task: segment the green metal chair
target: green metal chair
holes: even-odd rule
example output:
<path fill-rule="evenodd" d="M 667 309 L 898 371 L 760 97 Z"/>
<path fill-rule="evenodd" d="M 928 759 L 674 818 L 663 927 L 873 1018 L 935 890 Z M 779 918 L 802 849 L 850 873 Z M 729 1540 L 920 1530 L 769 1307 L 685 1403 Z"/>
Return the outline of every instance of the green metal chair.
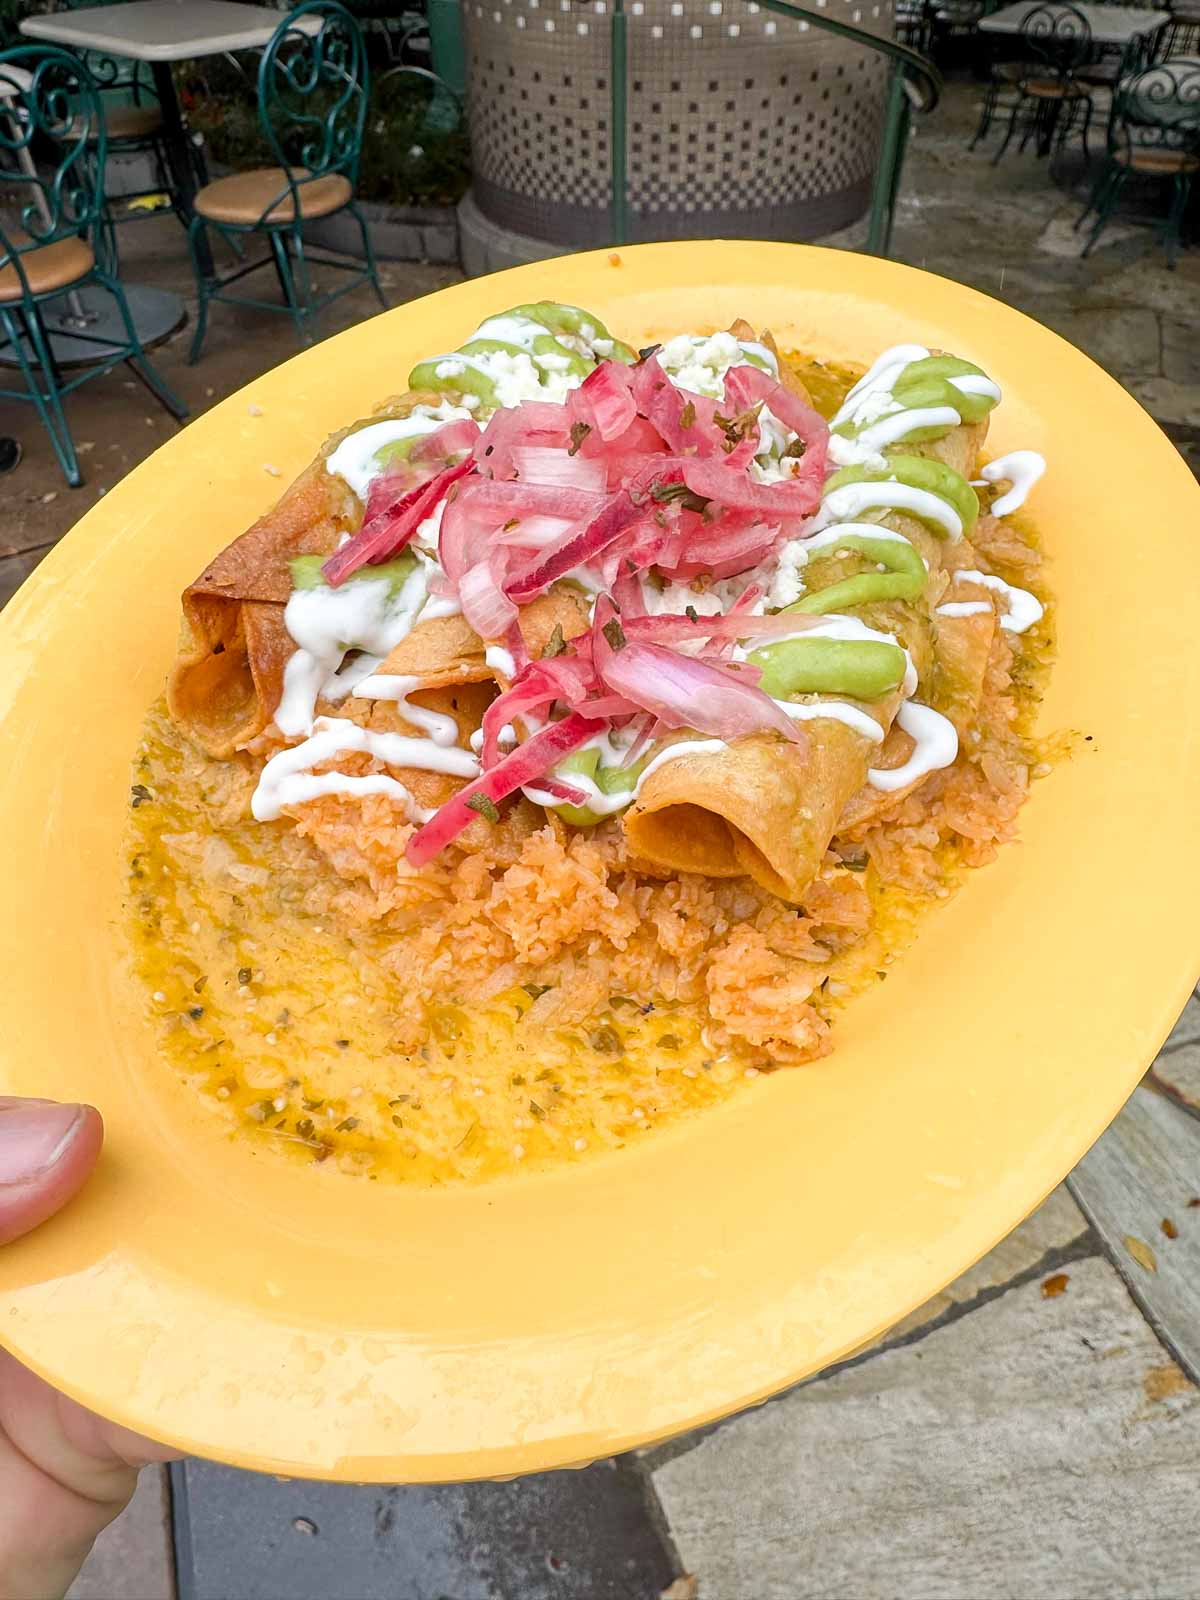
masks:
<path fill-rule="evenodd" d="M 217 299 L 291 315 L 302 343 L 310 342 L 309 324 L 324 307 L 365 280 L 371 283 L 382 307 L 387 310 L 366 222 L 354 199 L 369 87 L 364 41 L 357 23 L 337 0 L 311 0 L 288 14 L 263 53 L 258 72 L 258 115 L 263 134 L 280 165 L 231 174 L 203 187 L 195 199 L 189 238 L 200 304 L 189 360 L 198 360 L 206 330 L 209 303 Z M 314 254 L 304 242 L 304 223 L 348 209 L 358 223 L 362 236 L 363 265 Z M 221 277 L 204 266 L 210 228 L 235 247 L 251 234 L 264 234 L 270 252 Z M 268 264 L 274 266 L 283 296 L 283 303 L 227 293 L 228 286 Z M 349 282 L 323 294 L 315 295 L 309 272 L 313 264 L 352 274 Z"/>
<path fill-rule="evenodd" d="M 109 157 L 147 155 L 153 164 L 155 181 L 150 187 L 109 197 L 110 220 L 115 224 L 151 214 L 148 209 L 135 209 L 131 203 L 163 194 L 185 230 L 190 219 L 172 172 L 165 142 L 165 129 L 161 105 L 144 63 L 114 58 L 89 49 L 79 53 L 100 91 Z M 94 9 L 113 0 L 59 0 L 59 5 L 70 11 Z"/>
<path fill-rule="evenodd" d="M 995 64 L 979 122 L 969 149 L 985 136 L 998 109 L 1008 109 L 1006 132 L 991 162 L 998 164 L 1015 135 L 1020 133 L 1019 149 L 1022 153 L 1033 138 L 1038 156 L 1048 155 L 1053 145 L 1062 146 L 1074 130 L 1077 113 L 1082 121 L 1082 140 L 1085 157 L 1093 109 L 1092 96 L 1079 75 L 1094 56 L 1090 25 L 1084 12 L 1069 3 L 1049 3 L 1033 6 L 1020 23 L 1020 60 Z M 1007 107 L 1001 108 L 1000 97 L 1006 90 L 1012 94 Z"/>
<path fill-rule="evenodd" d="M 1081 254 L 1086 257 L 1094 247 L 1117 206 L 1122 190 L 1130 178 L 1171 185 L 1169 205 L 1161 226 L 1169 267 L 1174 267 L 1181 244 L 1182 226 L 1194 180 L 1200 171 L 1200 61 L 1179 58 L 1165 60 L 1121 81 L 1116 88 L 1108 127 L 1106 157 L 1085 210 L 1075 224 L 1077 231 L 1094 211 L 1097 218 Z"/>
<path fill-rule="evenodd" d="M 0 53 L 0 189 L 17 197 L 18 223 L 0 215 L 0 342 L 22 374 L 24 389 L 0 389 L 0 397 L 34 403 L 68 482 L 74 487 L 83 482 L 63 402 L 80 385 L 124 362 L 173 416 L 182 420 L 188 410 L 153 369 L 138 338 L 121 285 L 111 269 L 111 251 L 105 228 L 104 170 L 107 144 L 99 90 L 78 57 L 50 46 L 23 46 Z M 126 343 L 114 346 L 110 338 L 90 340 L 106 348 L 103 356 L 64 381 L 41 312 L 47 302 L 92 282 L 113 296 L 126 334 Z M 89 335 L 79 330 L 71 338 L 89 343 Z"/>

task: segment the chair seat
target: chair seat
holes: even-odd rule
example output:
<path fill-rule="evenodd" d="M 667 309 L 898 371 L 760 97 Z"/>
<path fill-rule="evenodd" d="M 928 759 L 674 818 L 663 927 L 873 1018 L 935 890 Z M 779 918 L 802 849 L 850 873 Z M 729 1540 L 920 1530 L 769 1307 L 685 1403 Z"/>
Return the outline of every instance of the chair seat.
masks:
<path fill-rule="evenodd" d="M 19 258 L 32 292 L 40 295 L 68 287 L 87 275 L 95 263 L 92 248 L 84 241 L 72 236 L 27 252 Z M 24 293 L 16 267 L 10 263 L 0 268 L 0 303 L 19 301 Z M 12 229 L 10 237 L 15 246 L 28 242 L 28 235 Z"/>
<path fill-rule="evenodd" d="M 104 120 L 106 133 L 110 142 L 150 138 L 162 130 L 163 122 L 161 108 L 156 102 L 143 104 L 115 105 L 104 107 Z M 94 129 L 89 128 L 89 136 L 94 138 Z"/>
<path fill-rule="evenodd" d="M 1113 152 L 1113 160 L 1123 167 L 1138 173 L 1169 176 L 1200 171 L 1200 156 L 1179 150 L 1135 148 Z"/>
<path fill-rule="evenodd" d="M 280 197 L 264 220 L 270 223 L 288 223 L 294 220 L 294 199 L 287 189 L 287 174 L 281 167 L 245 171 L 214 181 L 199 191 L 194 202 L 196 213 L 215 221 L 250 226 L 262 219 L 265 208 Z M 340 209 L 353 197 L 352 185 L 342 174 L 328 174 L 300 184 L 298 194 L 301 216 L 305 218 L 322 217 Z M 297 168 L 294 173 L 298 180 L 307 177 L 307 169 Z"/>
<path fill-rule="evenodd" d="M 161 108 L 155 101 L 147 103 L 105 107 L 105 124 L 109 140 L 144 138 L 152 136 L 162 129 L 163 119 Z"/>
<path fill-rule="evenodd" d="M 1023 79 L 1020 86 L 1026 94 L 1036 98 L 1059 99 L 1070 99 L 1087 98 L 1087 89 L 1078 83 L 1053 79 Z"/>

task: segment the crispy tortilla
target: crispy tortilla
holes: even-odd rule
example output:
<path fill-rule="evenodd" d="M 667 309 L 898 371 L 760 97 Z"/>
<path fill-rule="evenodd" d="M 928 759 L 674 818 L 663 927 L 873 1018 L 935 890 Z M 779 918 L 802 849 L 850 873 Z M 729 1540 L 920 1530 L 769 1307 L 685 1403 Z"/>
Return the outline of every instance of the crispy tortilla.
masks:
<path fill-rule="evenodd" d="M 331 436 L 315 459 L 285 492 L 276 504 L 211 562 L 182 595 L 183 629 L 179 653 L 168 684 L 168 706 L 173 717 L 212 758 L 227 759 L 267 726 L 281 696 L 284 665 L 295 647 L 283 624 L 283 612 L 293 587 L 288 562 L 301 554 L 331 555 L 343 534 L 355 532 L 361 522 L 363 507 L 346 482 L 325 469 L 325 458 L 356 428 L 406 414 L 420 401 L 441 400 L 440 396 L 409 394 L 387 401 L 367 417 Z"/>
<path fill-rule="evenodd" d="M 167 687 L 170 713 L 211 757 L 225 760 L 266 726 L 281 695 L 284 666 L 295 647 L 283 623 L 284 609 L 293 587 L 288 562 L 298 555 L 332 553 L 343 531 L 351 531 L 361 516 L 361 506 L 341 479 L 327 473 L 320 458 L 301 475 L 274 508 L 219 554 L 182 596 L 184 632 L 179 655 Z"/>
<path fill-rule="evenodd" d="M 797 904 L 815 874 L 848 806 L 853 818 L 873 805 L 873 791 L 865 790 L 868 768 L 878 756 L 890 766 L 902 765 L 912 745 L 885 738 L 883 750 L 838 720 L 815 719 L 804 724 L 807 742 L 800 747 L 779 737 L 759 735 L 733 741 L 723 751 L 678 758 L 653 771 L 622 823 L 631 852 L 657 865 L 715 876 L 746 874 L 778 897 Z M 932 667 L 935 644 L 930 614 L 946 585 L 944 543 L 912 517 L 889 513 L 881 523 L 909 538 L 929 564 L 929 581 L 924 604 L 884 603 L 862 609 L 862 621 L 896 634 L 909 650 L 923 682 Z M 950 464 L 969 478 L 986 431 L 986 422 L 958 428 L 945 438 L 920 447 L 921 453 Z M 864 708 L 889 734 L 902 699 L 898 695 Z"/>
<path fill-rule="evenodd" d="M 416 676 L 429 686 L 494 681 L 498 674 L 485 661 L 485 643 L 462 615 L 420 621 L 392 651 L 378 670 L 381 674 Z M 588 602 L 582 591 L 563 583 L 520 609 L 519 626 L 531 659 L 540 658 L 549 646 L 556 627 L 560 629 L 564 643 L 588 630 Z"/>
<path fill-rule="evenodd" d="M 661 867 L 715 877 L 750 876 L 783 900 L 798 901 L 825 852 L 845 800 L 846 773 L 865 769 L 864 738 L 839 720 L 822 718 L 805 723 L 806 741 L 802 746 L 768 735 L 751 735 L 717 752 L 683 755 L 656 769 L 624 821 L 630 852 Z M 870 714 L 879 715 L 878 707 L 863 707 Z"/>

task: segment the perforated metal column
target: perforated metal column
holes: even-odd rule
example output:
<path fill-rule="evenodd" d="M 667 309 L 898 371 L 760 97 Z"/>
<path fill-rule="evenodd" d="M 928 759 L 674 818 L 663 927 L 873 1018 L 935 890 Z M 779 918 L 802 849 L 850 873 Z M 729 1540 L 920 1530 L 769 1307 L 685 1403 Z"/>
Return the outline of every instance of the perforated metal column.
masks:
<path fill-rule="evenodd" d="M 850 222 L 865 210 L 877 153 L 888 63 L 881 56 L 800 22 L 773 17 L 747 0 L 629 0 L 629 236 L 636 239 L 743 235 L 797 239 L 816 236 Z M 552 243 L 584 246 L 607 241 L 610 149 L 609 16 L 607 0 L 467 0 L 468 92 L 477 203 L 492 223 Z M 890 0 L 813 0 L 816 6 L 868 30 L 891 35 Z"/>

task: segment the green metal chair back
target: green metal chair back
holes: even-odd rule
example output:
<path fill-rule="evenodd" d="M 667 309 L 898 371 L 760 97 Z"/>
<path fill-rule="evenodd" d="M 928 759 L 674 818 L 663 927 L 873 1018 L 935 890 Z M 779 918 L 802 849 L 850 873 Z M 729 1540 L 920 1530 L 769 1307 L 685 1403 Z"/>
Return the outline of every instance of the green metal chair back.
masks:
<path fill-rule="evenodd" d="M 1069 4 L 1055 3 L 1035 6 L 1023 19 L 1020 26 L 1022 58 L 1030 63 L 1034 73 L 1053 78 L 1070 79 L 1091 59 L 1093 52 L 1091 27 L 1084 13 Z"/>
<path fill-rule="evenodd" d="M 96 233 L 104 214 L 103 172 L 107 153 L 99 90 L 81 60 L 68 52 L 51 46 L 22 46 L 0 53 L 0 183 L 17 197 L 18 226 L 7 228 L 0 213 L 0 270 L 10 266 L 17 272 L 25 295 L 30 292 L 22 258 L 31 252 L 67 238 Z M 48 152 L 53 152 L 54 166 L 46 165 Z"/>
<path fill-rule="evenodd" d="M 261 59 L 258 75 L 259 120 L 268 144 L 287 175 L 287 185 L 299 209 L 297 190 L 305 183 L 336 173 L 346 177 L 352 185 L 356 182 L 369 95 L 369 75 L 363 33 L 354 19 L 337 0 L 311 0 L 292 11 L 277 28 Z M 319 25 L 309 32 L 300 24 L 311 19 Z"/>
<path fill-rule="evenodd" d="M 134 104 L 140 103 L 143 96 L 149 99 L 157 99 L 145 73 L 143 63 L 117 58 L 92 50 L 84 50 L 79 52 L 102 93 L 127 91 Z M 71 11 L 87 10 L 112 4 L 115 0 L 59 0 L 59 8 Z"/>
<path fill-rule="evenodd" d="M 1200 154 L 1200 62 L 1168 59 L 1121 81 L 1116 90 L 1108 133 L 1109 151 L 1119 158 L 1138 153 L 1188 157 Z"/>

